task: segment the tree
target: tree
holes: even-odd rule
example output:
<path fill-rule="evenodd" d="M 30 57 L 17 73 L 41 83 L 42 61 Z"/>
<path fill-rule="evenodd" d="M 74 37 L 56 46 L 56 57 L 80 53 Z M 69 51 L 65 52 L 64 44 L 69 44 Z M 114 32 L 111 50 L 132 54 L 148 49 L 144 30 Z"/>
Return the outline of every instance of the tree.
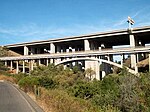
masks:
<path fill-rule="evenodd" d="M 140 105 L 139 104 L 139 98 L 138 94 L 135 90 L 136 86 L 137 83 L 138 85 L 138 78 L 131 74 L 127 73 L 128 74 L 125 74 L 119 77 L 119 81 L 120 83 L 119 85 L 120 95 L 117 100 L 115 104 L 118 107 L 124 112 L 132 111 L 133 112 L 139 112 Z"/>

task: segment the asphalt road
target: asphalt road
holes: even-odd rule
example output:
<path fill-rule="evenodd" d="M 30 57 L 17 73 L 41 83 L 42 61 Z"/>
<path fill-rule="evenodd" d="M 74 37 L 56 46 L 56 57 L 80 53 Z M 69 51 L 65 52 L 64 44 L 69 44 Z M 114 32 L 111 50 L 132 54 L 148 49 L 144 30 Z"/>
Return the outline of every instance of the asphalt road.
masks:
<path fill-rule="evenodd" d="M 25 96 L 24 98 L 24 95 L 15 87 L 9 83 L 0 81 L 0 112 L 42 112 L 40 111 L 36 111 L 29 102 Z"/>

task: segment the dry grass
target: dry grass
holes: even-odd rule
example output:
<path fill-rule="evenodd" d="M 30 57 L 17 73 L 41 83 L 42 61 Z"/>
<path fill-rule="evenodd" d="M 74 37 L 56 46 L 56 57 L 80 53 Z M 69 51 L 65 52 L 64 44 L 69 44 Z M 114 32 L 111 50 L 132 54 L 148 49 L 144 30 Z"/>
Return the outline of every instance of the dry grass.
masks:
<path fill-rule="evenodd" d="M 43 108 L 45 112 L 97 112 L 96 108 L 95 108 L 87 101 L 79 99 L 72 97 L 65 92 L 66 91 L 60 90 L 47 90 L 42 88 L 41 90 L 41 94 L 39 99 L 38 100 L 39 105 Z"/>
<path fill-rule="evenodd" d="M 13 83 L 17 83 L 16 82 L 15 78 L 14 78 L 10 76 L 2 75 L 0 73 L 0 80 L 9 81 Z"/>

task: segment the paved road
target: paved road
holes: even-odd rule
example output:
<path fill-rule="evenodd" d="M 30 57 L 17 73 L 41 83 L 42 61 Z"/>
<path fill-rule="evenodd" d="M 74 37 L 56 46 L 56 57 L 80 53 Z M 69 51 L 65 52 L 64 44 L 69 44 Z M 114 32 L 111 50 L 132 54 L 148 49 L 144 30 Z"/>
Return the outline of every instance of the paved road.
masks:
<path fill-rule="evenodd" d="M 6 82 L 4 82 L 0 81 L 0 112 L 39 112 L 35 110 L 34 110 L 32 106 L 28 102 L 22 93 L 19 92 L 18 89 L 17 89 L 12 85 Z"/>

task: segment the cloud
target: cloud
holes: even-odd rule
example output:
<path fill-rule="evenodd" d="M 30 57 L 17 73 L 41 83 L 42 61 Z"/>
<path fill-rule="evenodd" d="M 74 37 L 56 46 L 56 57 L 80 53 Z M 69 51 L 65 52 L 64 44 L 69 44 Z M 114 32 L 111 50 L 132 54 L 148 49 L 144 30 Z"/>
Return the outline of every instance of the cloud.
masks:
<path fill-rule="evenodd" d="M 69 36 L 74 36 L 84 34 L 95 32 L 101 31 L 105 29 L 106 28 L 94 25 L 84 25 L 74 24 L 70 27 L 61 27 L 57 28 L 53 26 L 49 27 L 43 27 L 38 25 L 34 23 L 30 23 L 30 24 L 19 26 L 21 27 L 13 28 L 8 28 L 0 27 L 0 34 L 4 36 L 3 37 L 11 38 L 13 41 L 12 37 L 13 38 L 17 41 L 19 42 L 40 40 L 52 38 L 57 38 Z"/>
<path fill-rule="evenodd" d="M 114 28 L 112 27 L 119 28 L 126 28 L 127 26 L 127 17 L 130 16 L 135 22 L 134 26 L 136 27 L 141 26 L 143 26 L 150 25 L 150 14 L 148 13 L 150 9 L 150 6 L 146 7 L 145 7 L 139 10 L 133 11 L 128 14 L 130 15 L 125 15 L 122 19 L 118 20 L 115 20 L 117 21 L 112 24 L 115 24 L 111 27 Z"/>
<path fill-rule="evenodd" d="M 113 27 L 117 27 L 125 24 L 127 20 L 127 16 L 126 18 L 124 18 L 120 20 L 113 25 Z"/>
<path fill-rule="evenodd" d="M 23 25 L 19 27 L 14 28 L 10 28 L 0 27 L 1 40 L 0 44 L 2 43 L 6 44 L 22 42 L 27 42 L 32 41 L 43 40 L 53 38 L 57 38 L 69 36 L 73 36 L 77 35 L 84 34 L 91 32 L 95 32 L 99 30 L 100 29 L 96 27 L 91 25 L 77 25 L 77 24 L 71 27 L 61 27 L 57 28 L 53 26 L 49 27 L 43 27 L 38 25 L 34 23 L 30 23 L 30 24 Z M 9 40 L 8 42 L 5 40 Z"/>
<path fill-rule="evenodd" d="M 13 27 L 12 29 L 8 28 L 0 28 L 0 32 L 1 34 L 10 35 L 18 37 L 18 36 L 22 37 L 26 37 L 30 38 L 28 37 L 32 38 L 29 36 L 38 36 L 36 37 L 43 36 L 50 36 L 50 35 L 58 33 L 59 35 L 59 33 L 63 33 L 64 30 L 62 29 L 56 29 L 58 30 L 54 29 L 50 28 L 51 27 L 46 28 L 42 28 L 42 27 L 35 25 L 37 26 L 33 25 L 28 25 L 24 26 L 24 24 L 22 27 L 16 28 L 14 29 Z"/>

